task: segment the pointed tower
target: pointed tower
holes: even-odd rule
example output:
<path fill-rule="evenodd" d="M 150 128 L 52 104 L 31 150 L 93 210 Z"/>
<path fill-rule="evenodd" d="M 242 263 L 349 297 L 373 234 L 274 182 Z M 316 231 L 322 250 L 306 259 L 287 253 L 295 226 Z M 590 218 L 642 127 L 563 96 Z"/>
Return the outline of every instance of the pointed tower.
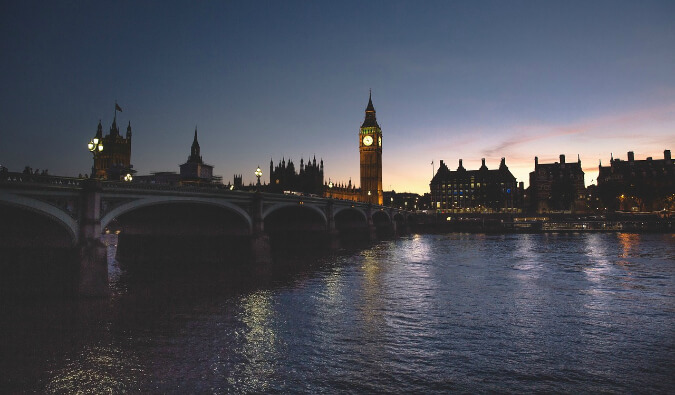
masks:
<path fill-rule="evenodd" d="M 194 184 L 211 183 L 213 179 L 213 166 L 204 163 L 200 152 L 200 147 L 198 142 L 197 129 L 196 127 L 189 157 L 186 163 L 180 165 L 180 172 L 181 184 Z"/>
<path fill-rule="evenodd" d="M 193 142 L 191 148 L 191 153 L 188 159 L 188 162 L 201 163 L 203 163 L 202 156 L 201 158 L 200 151 L 200 147 L 198 141 L 197 128 L 195 128 L 194 137 Z"/>
<path fill-rule="evenodd" d="M 372 91 L 369 95 L 369 101 L 365 111 L 365 119 L 361 126 L 359 133 L 360 169 L 361 197 L 361 201 L 381 205 L 383 204 L 382 175 L 382 131 L 376 119 L 376 113 L 372 101 Z"/>

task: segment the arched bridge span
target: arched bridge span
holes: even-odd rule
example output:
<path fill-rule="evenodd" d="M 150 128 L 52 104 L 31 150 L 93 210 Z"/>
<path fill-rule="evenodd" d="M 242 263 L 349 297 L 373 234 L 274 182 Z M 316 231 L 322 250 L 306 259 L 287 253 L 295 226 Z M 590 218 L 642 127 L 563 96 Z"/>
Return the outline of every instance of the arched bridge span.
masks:
<path fill-rule="evenodd" d="M 23 175 L 18 173 L 5 173 L 0 179 L 0 206 L 5 210 L 26 210 L 54 223 L 63 230 L 78 266 L 77 292 L 82 295 L 101 295 L 107 292 L 107 265 L 105 248 L 100 239 L 106 228 L 127 226 L 128 233 L 149 234 L 162 227 L 162 213 L 169 215 L 175 210 L 180 211 L 185 224 L 196 234 L 236 234 L 247 237 L 250 247 L 251 263 L 254 267 L 271 264 L 270 240 L 286 234 L 313 234 L 331 240 L 356 228 L 364 229 L 365 238 L 371 239 L 384 228 L 399 226 L 406 221 L 406 215 L 397 209 L 360 203 L 315 197 L 235 191 L 214 187 L 172 187 L 60 177 Z M 205 217 L 210 210 L 217 215 L 208 222 L 210 230 L 198 229 L 199 220 L 195 217 L 190 223 L 189 211 Z M 166 231 L 181 228 L 167 221 Z M 324 246 L 335 247 L 337 243 L 329 242 Z"/>

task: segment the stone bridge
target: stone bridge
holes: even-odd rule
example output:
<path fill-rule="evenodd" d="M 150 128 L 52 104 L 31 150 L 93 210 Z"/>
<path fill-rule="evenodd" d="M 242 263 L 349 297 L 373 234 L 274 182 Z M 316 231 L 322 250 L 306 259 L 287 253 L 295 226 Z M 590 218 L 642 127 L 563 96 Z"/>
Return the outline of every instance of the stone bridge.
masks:
<path fill-rule="evenodd" d="M 5 282 L 24 281 L 15 269 L 17 265 L 45 265 L 44 270 L 61 277 L 81 296 L 100 296 L 108 293 L 108 270 L 105 244 L 101 243 L 102 234 L 118 233 L 117 257 L 157 259 L 205 259 L 224 262 L 233 254 L 245 260 L 254 271 L 267 271 L 272 263 L 272 251 L 292 246 L 302 249 L 335 249 L 345 240 L 367 241 L 404 232 L 412 213 L 388 207 L 325 198 L 232 190 L 215 186 L 200 187 L 190 186 L 175 187 L 4 172 L 0 177 L 0 275 L 5 277 Z M 43 272 L 43 268 L 37 267 L 34 271 Z"/>

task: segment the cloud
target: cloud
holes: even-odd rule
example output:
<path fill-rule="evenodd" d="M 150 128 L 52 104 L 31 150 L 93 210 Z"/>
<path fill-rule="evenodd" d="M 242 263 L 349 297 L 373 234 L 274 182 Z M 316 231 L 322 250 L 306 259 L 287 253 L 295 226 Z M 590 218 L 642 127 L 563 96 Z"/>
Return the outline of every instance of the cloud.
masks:
<path fill-rule="evenodd" d="M 561 129 L 549 131 L 544 133 L 534 134 L 526 136 L 519 136 L 513 137 L 496 145 L 491 148 L 486 149 L 482 151 L 484 155 L 489 156 L 499 155 L 506 151 L 508 151 L 513 147 L 535 141 L 548 139 L 561 136 L 583 133 L 587 130 L 571 128 L 573 129 L 559 128 Z"/>
<path fill-rule="evenodd" d="M 675 103 L 669 103 L 659 106 L 620 113 L 606 114 L 593 118 L 587 119 L 571 124 L 528 124 L 512 126 L 508 128 L 511 132 L 501 133 L 507 137 L 482 151 L 486 156 L 503 155 L 523 144 L 553 139 L 561 136 L 578 135 L 586 142 L 599 142 L 607 138 L 618 139 L 634 139 L 640 135 L 640 131 L 647 127 L 656 128 L 655 124 L 664 123 L 669 124 L 675 117 Z M 641 137 L 650 139 L 654 142 L 661 142 L 663 140 L 652 135 L 645 135 Z"/>

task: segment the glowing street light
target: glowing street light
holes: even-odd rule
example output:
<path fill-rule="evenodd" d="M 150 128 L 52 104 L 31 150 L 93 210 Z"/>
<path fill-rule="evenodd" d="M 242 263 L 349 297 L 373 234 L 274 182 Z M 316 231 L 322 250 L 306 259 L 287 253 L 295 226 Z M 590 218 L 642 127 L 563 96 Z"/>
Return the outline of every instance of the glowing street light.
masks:
<path fill-rule="evenodd" d="M 257 191 L 261 190 L 260 189 L 260 179 L 263 173 L 259 166 L 258 166 L 254 174 L 257 178 L 257 185 L 256 183 Z"/>
<path fill-rule="evenodd" d="M 87 146 L 90 152 L 92 152 L 93 157 L 94 161 L 94 165 L 92 166 L 91 177 L 95 177 L 96 169 L 95 167 L 96 163 L 96 157 L 98 153 L 103 151 L 103 143 L 99 139 L 99 138 L 94 137 L 96 138 L 91 139 Z"/>
<path fill-rule="evenodd" d="M 133 179 L 132 175 L 129 173 L 127 173 L 124 178 L 124 181 L 129 182 L 131 182 Z"/>
<path fill-rule="evenodd" d="M 331 182 L 329 178 L 328 188 L 329 186 L 329 198 L 332 198 L 332 189 L 334 185 L 333 186 L 332 180 Z"/>

